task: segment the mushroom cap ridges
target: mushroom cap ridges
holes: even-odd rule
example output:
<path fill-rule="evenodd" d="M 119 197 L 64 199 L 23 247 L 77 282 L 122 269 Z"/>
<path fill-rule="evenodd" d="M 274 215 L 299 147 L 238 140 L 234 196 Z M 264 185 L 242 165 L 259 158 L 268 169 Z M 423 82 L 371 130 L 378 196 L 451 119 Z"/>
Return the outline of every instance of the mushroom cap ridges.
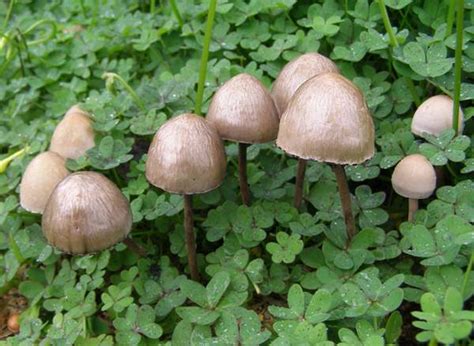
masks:
<path fill-rule="evenodd" d="M 299 87 L 306 81 L 311 78 L 322 73 L 331 72 L 338 73 L 339 71 L 335 63 L 323 55 L 316 53 L 309 53 L 302 55 L 286 64 L 279 74 L 272 87 L 272 95 L 279 111 L 280 115 L 284 112 L 291 98 Z"/>
<path fill-rule="evenodd" d="M 280 121 L 280 127 L 276 143 L 281 148 L 288 153 L 304 159 L 340 164 L 359 164 L 374 156 L 374 125 L 363 96 L 359 89 L 351 82 L 339 74 L 335 73 L 325 73 L 312 78 L 304 83 L 294 95 Z"/>
<path fill-rule="evenodd" d="M 187 194 L 205 193 L 218 187 L 222 182 L 225 176 L 226 166 L 226 159 L 223 141 L 214 127 L 207 122 L 204 118 L 190 113 L 185 113 L 169 120 L 157 131 L 149 148 L 146 166 L 146 176 L 149 182 L 155 186 L 172 193 Z"/>
<path fill-rule="evenodd" d="M 262 143 L 274 140 L 278 134 L 279 118 L 278 113 L 272 97 L 268 91 L 260 81 L 254 77 L 246 73 L 242 73 L 235 76 L 222 85 L 213 96 L 206 119 L 210 123 L 216 128 L 222 138 L 228 140 L 245 143 Z"/>
<path fill-rule="evenodd" d="M 52 192 L 58 183 L 66 177 L 69 173 L 65 165 L 66 163 L 64 158 L 53 152 L 46 151 L 36 156 L 28 165 L 23 174 L 20 186 L 20 205 L 26 210 L 33 213 L 43 213 L 46 204 Z"/>
<path fill-rule="evenodd" d="M 62 120 L 60 121 L 55 130 L 52 137 L 49 150 L 59 154 L 65 158 L 76 159 L 85 154 L 87 150 L 91 149 L 95 145 L 94 138 L 94 132 L 92 126 L 92 122 L 88 114 L 80 109 L 78 106 L 73 106 L 68 111 Z"/>
<path fill-rule="evenodd" d="M 441 132 L 452 127 L 454 102 L 448 95 L 437 95 L 429 98 L 420 105 L 414 114 L 411 125 L 411 129 L 412 133 L 421 136 L 426 133 L 436 136 L 440 136 Z M 464 119 L 462 110 L 459 107 L 459 113 L 458 120 L 459 118 L 458 132 L 462 133 Z"/>
<path fill-rule="evenodd" d="M 413 154 L 407 156 L 397 164 L 392 175 L 392 185 L 396 193 L 404 197 L 412 199 L 423 199 L 431 196 L 436 187 L 436 174 L 432 165 L 423 155 L 417 154 Z"/>
<path fill-rule="evenodd" d="M 110 247 L 126 238 L 131 229 L 132 217 L 129 202 L 116 185 L 100 173 L 83 171 L 71 174 L 56 186 L 48 202 L 42 218 L 43 233 L 50 244 L 67 253 L 82 254 L 97 252 Z"/>

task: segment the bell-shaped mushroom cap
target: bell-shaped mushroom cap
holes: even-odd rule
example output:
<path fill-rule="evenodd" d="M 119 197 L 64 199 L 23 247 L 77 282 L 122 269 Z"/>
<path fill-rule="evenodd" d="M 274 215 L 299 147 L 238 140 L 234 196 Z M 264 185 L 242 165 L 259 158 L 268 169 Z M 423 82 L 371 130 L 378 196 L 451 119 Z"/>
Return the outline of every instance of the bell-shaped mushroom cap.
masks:
<path fill-rule="evenodd" d="M 279 131 L 276 144 L 288 153 L 304 159 L 340 164 L 357 164 L 371 158 L 374 154 L 374 125 L 362 94 L 354 84 L 339 74 L 335 73 L 325 73 L 312 78 L 303 84 L 294 95 L 281 119 Z"/>
<path fill-rule="evenodd" d="M 20 203 L 23 208 L 29 212 L 42 214 L 49 198 L 56 185 L 66 177 L 69 173 L 65 165 L 65 159 L 53 152 L 46 151 L 36 156 L 28 165 L 22 177 L 20 185 Z"/>
<path fill-rule="evenodd" d="M 82 254 L 100 251 L 110 247 L 125 238 L 131 230 L 132 216 L 128 201 L 115 184 L 100 173 L 83 171 L 71 174 L 58 184 L 47 203 L 42 220 L 43 233 L 50 244 L 67 253 Z"/>
<path fill-rule="evenodd" d="M 452 128 L 452 124 L 454 104 L 453 100 L 448 95 L 436 95 L 425 100 L 417 109 L 412 119 L 411 128 L 412 133 L 420 136 L 426 133 L 436 136 L 440 136 L 441 132 L 447 129 Z M 459 121 L 458 132 L 462 132 L 463 126 L 463 113 L 460 107 L 458 117 Z"/>
<path fill-rule="evenodd" d="M 317 53 L 309 53 L 302 55 L 286 64 L 279 74 L 272 87 L 272 95 L 279 111 L 280 115 L 284 112 L 291 98 L 299 87 L 306 81 L 311 78 L 320 74 L 330 72 L 338 73 L 339 71 L 336 65 L 329 58 Z"/>
<path fill-rule="evenodd" d="M 436 174 L 432 165 L 423 155 L 417 154 L 413 154 L 407 156 L 397 164 L 392 175 L 392 185 L 396 193 L 404 197 L 412 199 L 423 199 L 431 196 L 436 187 Z"/>
<path fill-rule="evenodd" d="M 253 76 L 245 73 L 242 73 L 235 76 L 222 85 L 215 94 L 212 99 L 206 119 L 210 123 L 215 126 L 220 135 L 224 139 L 244 143 L 262 143 L 274 140 L 277 136 L 279 123 L 278 111 L 270 94 L 261 82 Z"/>
<path fill-rule="evenodd" d="M 95 146 L 94 137 L 94 133 L 89 115 L 77 106 L 73 106 L 68 111 L 62 120 L 57 126 L 52 137 L 49 150 L 59 154 L 65 158 L 76 159 L 83 155 L 91 148 Z"/>
<path fill-rule="evenodd" d="M 190 113 L 186 113 L 168 120 L 156 133 L 149 149 L 146 165 L 146 176 L 149 182 L 155 186 L 172 193 L 187 194 L 205 193 L 218 187 L 224 179 L 226 167 L 226 159 L 223 142 L 215 128 L 202 117 Z"/>

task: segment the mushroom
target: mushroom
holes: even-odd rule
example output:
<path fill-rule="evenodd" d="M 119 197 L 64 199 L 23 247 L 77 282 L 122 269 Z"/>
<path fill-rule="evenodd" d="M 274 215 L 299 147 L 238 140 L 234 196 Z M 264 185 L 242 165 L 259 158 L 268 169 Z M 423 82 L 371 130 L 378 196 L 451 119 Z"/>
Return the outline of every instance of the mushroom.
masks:
<path fill-rule="evenodd" d="M 440 135 L 442 131 L 452 128 L 453 124 L 453 116 L 454 102 L 448 95 L 437 95 L 429 98 L 420 105 L 416 111 L 412 119 L 411 128 L 411 133 L 421 136 L 426 133 L 436 136 Z M 463 129 L 463 113 L 460 107 L 459 110 L 458 133 L 461 133 Z"/>
<path fill-rule="evenodd" d="M 57 126 L 52 137 L 49 150 L 57 153 L 67 159 L 76 159 L 83 155 L 91 148 L 95 146 L 94 137 L 94 132 L 92 126 L 92 122 L 88 114 L 75 105 L 68 110 L 64 117 Z"/>
<path fill-rule="evenodd" d="M 392 185 L 396 193 L 404 197 L 408 198 L 409 202 L 408 215 L 408 221 L 412 221 L 414 214 L 418 208 L 418 200 L 421 199 L 427 198 L 432 195 L 436 187 L 436 174 L 433 166 L 423 155 L 417 154 L 413 154 L 407 156 L 397 164 L 392 175 Z"/>
<path fill-rule="evenodd" d="M 54 152 L 46 151 L 36 156 L 28 165 L 22 177 L 20 185 L 20 203 L 23 208 L 29 212 L 42 214 L 49 198 L 52 192 L 58 183 L 66 177 L 69 173 L 65 165 L 65 159 Z"/>
<path fill-rule="evenodd" d="M 42 219 L 42 225 L 43 233 L 50 244 L 64 252 L 72 254 L 83 254 L 97 252 L 108 248 L 125 239 L 131 230 L 132 218 L 129 202 L 115 184 L 100 173 L 83 171 L 74 173 L 68 176 L 59 183 L 51 195 L 46 206 Z"/>
<path fill-rule="evenodd" d="M 279 74 L 272 87 L 272 95 L 281 116 L 286 109 L 290 100 L 296 91 L 304 82 L 313 77 L 323 73 L 331 72 L 338 73 L 338 68 L 329 58 L 317 53 L 308 53 L 302 55 L 286 64 Z M 306 160 L 299 158 L 296 178 L 294 206 L 299 209 L 302 201 L 304 177 L 306 168 Z"/>
<path fill-rule="evenodd" d="M 357 87 L 351 82 L 337 73 L 325 73 L 312 78 L 305 82 L 294 95 L 280 121 L 280 127 L 276 144 L 286 152 L 306 160 L 315 160 L 330 163 L 335 174 L 339 189 L 349 242 L 355 233 L 355 225 L 351 207 L 351 198 L 343 165 L 350 164 L 359 164 L 371 158 L 374 154 L 374 125 L 363 96 Z"/>
<path fill-rule="evenodd" d="M 247 181 L 246 156 L 248 145 L 256 143 L 263 143 L 271 141 L 275 139 L 278 133 L 279 119 L 278 112 L 270 94 L 259 80 L 248 74 L 242 73 L 235 76 L 222 85 L 215 94 L 212 99 L 206 119 L 211 124 L 215 127 L 220 135 L 223 139 L 238 142 L 239 150 L 238 158 L 239 168 L 239 179 L 242 201 L 244 205 L 250 205 L 250 194 Z"/>
<path fill-rule="evenodd" d="M 199 280 L 199 275 L 196 257 L 196 247 L 193 230 L 192 195 L 210 191 L 218 187 L 224 179 L 226 167 L 226 159 L 223 142 L 215 128 L 202 117 L 190 113 L 186 113 L 168 120 L 156 133 L 150 146 L 146 163 L 146 178 L 153 185 L 170 193 L 183 194 L 184 200 L 184 221 L 186 245 L 188 254 L 188 262 L 192 280 Z"/>

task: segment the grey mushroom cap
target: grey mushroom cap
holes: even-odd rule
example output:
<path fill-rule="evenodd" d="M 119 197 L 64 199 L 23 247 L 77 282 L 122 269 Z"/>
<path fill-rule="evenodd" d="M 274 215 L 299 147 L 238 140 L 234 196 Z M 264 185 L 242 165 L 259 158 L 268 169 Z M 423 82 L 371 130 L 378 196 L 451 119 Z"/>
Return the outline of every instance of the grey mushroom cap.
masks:
<path fill-rule="evenodd" d="M 84 254 L 97 252 L 108 248 L 125 239 L 131 230 L 132 222 L 132 215 L 128 201 L 116 185 L 100 173 L 83 171 L 71 174 L 59 183 L 51 195 L 44 212 L 42 220 L 43 234 L 51 245 L 67 253 L 76 254 Z"/>
<path fill-rule="evenodd" d="M 146 163 L 146 178 L 151 184 L 168 192 L 180 194 L 194 194 L 208 192 L 218 187 L 222 182 L 225 176 L 226 166 L 226 159 L 223 141 L 215 128 L 202 117 L 190 113 L 186 113 L 170 119 L 157 131 L 150 146 Z"/>
<path fill-rule="evenodd" d="M 54 152 L 46 151 L 36 156 L 27 166 L 21 180 L 20 187 L 20 203 L 23 208 L 29 212 L 42 214 L 50 196 L 57 184 L 65 178 L 69 173 L 66 167 L 66 163 L 64 158 Z"/>
<path fill-rule="evenodd" d="M 272 87 L 272 95 L 279 111 L 280 117 L 286 109 L 291 98 L 299 87 L 307 80 L 320 74 L 330 72 L 338 73 L 339 71 L 335 63 L 328 58 L 318 53 L 306 53 L 293 60 L 286 64 L 279 74 Z"/>
<path fill-rule="evenodd" d="M 352 82 L 339 74 L 333 73 L 325 73 L 312 78 L 305 82 L 294 95 L 280 121 L 280 127 L 276 143 L 285 152 L 303 159 L 339 164 L 358 164 L 370 159 L 374 154 L 375 149 L 374 140 L 375 135 L 373 121 L 361 92 Z"/>
<path fill-rule="evenodd" d="M 246 73 L 242 73 L 235 76 L 223 84 L 213 96 L 206 119 L 210 123 L 215 127 L 222 138 L 228 140 L 244 143 L 262 143 L 271 141 L 275 139 L 278 133 L 279 119 L 278 113 L 272 97 L 268 91 L 260 81 L 254 77 Z"/>
<path fill-rule="evenodd" d="M 92 122 L 88 114 L 77 106 L 72 106 L 67 112 L 64 117 L 57 126 L 52 136 L 49 150 L 57 153 L 67 159 L 76 159 L 85 154 L 87 150 L 91 149 L 95 145 L 94 138 L 95 138 L 94 131 L 92 127 Z"/>
<path fill-rule="evenodd" d="M 436 174 L 433 166 L 423 155 L 417 154 L 413 154 L 407 156 L 397 164 L 392 175 L 392 185 L 396 193 L 404 197 L 412 199 L 422 199 L 430 197 L 433 193 L 436 187 Z"/>

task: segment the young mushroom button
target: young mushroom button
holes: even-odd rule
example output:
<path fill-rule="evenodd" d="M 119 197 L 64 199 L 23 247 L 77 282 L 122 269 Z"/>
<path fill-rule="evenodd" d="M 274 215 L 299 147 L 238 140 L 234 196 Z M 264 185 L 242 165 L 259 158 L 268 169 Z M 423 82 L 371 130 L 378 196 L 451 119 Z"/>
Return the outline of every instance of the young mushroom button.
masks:
<path fill-rule="evenodd" d="M 158 131 L 155 135 L 149 149 L 146 165 L 146 177 L 151 184 L 168 192 L 184 195 L 185 231 L 189 267 L 193 280 L 199 280 L 196 256 L 196 248 L 193 230 L 192 205 L 192 195 L 210 191 L 218 187 L 222 182 L 225 176 L 226 166 L 226 159 L 223 142 L 215 128 L 203 118 L 194 114 L 186 113 L 168 120 Z"/>
<path fill-rule="evenodd" d="M 125 239 L 131 230 L 132 216 L 128 201 L 115 184 L 100 173 L 83 171 L 71 174 L 59 183 L 47 203 L 42 220 L 43 233 L 50 244 L 67 253 L 76 254 L 84 254 L 97 252 L 108 248 Z"/>
<path fill-rule="evenodd" d="M 333 73 L 325 73 L 310 79 L 303 84 L 294 95 L 280 121 L 280 127 L 276 143 L 281 148 L 289 154 L 308 160 L 314 160 L 331 163 L 336 176 L 347 229 L 348 239 L 349 241 L 355 233 L 355 225 L 351 208 L 351 198 L 346 179 L 343 165 L 350 164 L 359 164 L 371 158 L 374 154 L 374 128 L 372 119 L 362 94 L 354 84 L 339 74 Z"/>
<path fill-rule="evenodd" d="M 222 85 L 215 94 L 212 99 L 206 119 L 210 123 L 214 125 L 221 137 L 227 140 L 234 141 L 239 143 L 239 178 L 242 200 L 244 205 L 249 205 L 250 201 L 250 194 L 247 181 L 246 166 L 246 151 L 249 144 L 270 142 L 275 139 L 278 133 L 279 119 L 278 113 L 273 100 L 270 94 L 259 80 L 248 74 L 243 73 L 234 77 Z"/>

